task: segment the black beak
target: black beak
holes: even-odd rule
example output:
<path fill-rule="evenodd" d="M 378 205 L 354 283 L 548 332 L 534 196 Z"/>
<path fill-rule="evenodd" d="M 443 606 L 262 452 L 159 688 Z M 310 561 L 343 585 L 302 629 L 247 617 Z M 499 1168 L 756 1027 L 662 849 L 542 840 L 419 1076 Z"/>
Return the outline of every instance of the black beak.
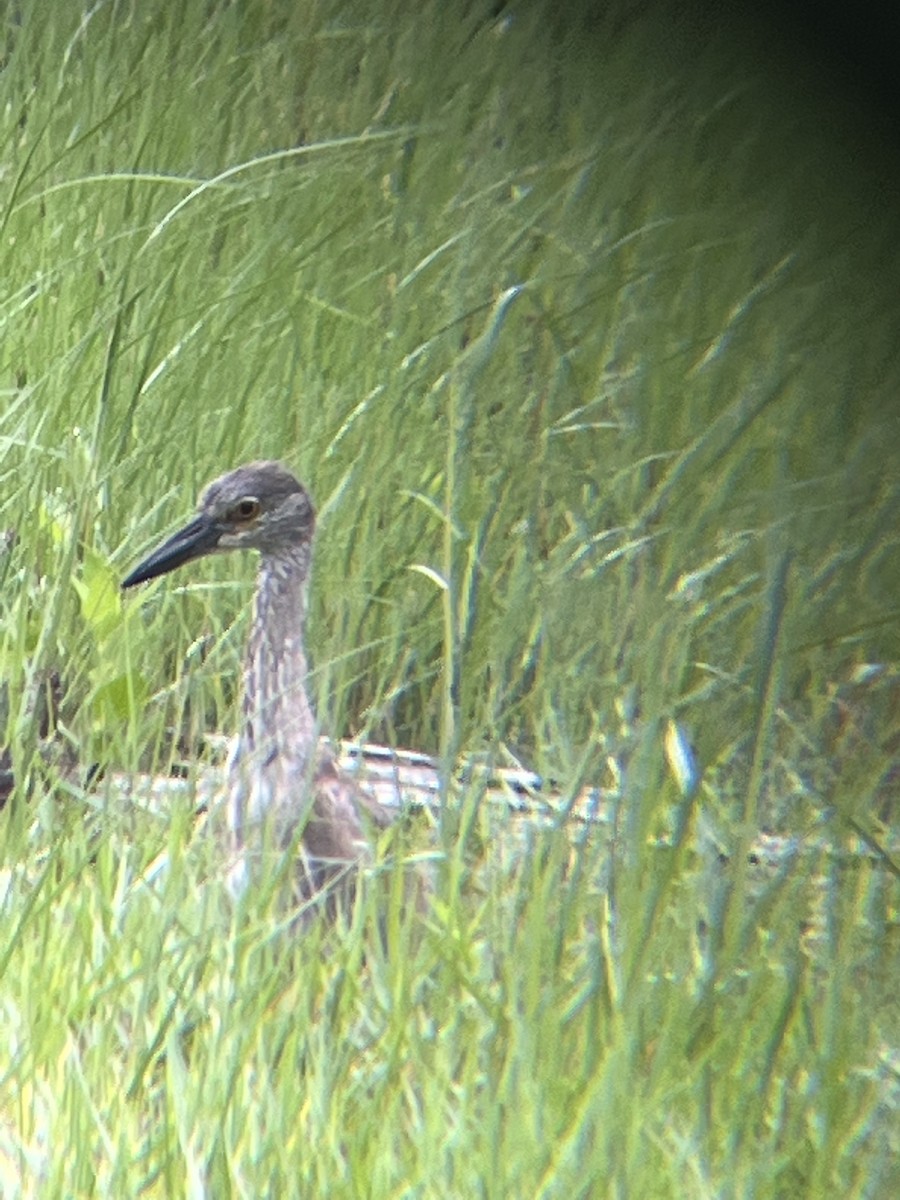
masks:
<path fill-rule="evenodd" d="M 200 515 L 167 540 L 133 570 L 122 582 L 121 586 L 126 589 L 166 573 L 188 562 L 203 556 L 216 549 L 221 531 L 207 516 Z"/>

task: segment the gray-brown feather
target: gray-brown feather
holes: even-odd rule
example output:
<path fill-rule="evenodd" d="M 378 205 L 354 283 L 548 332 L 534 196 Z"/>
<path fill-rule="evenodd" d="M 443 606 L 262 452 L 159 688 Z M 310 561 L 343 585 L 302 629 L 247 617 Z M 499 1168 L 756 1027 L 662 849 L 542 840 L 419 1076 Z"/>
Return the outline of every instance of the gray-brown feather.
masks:
<path fill-rule="evenodd" d="M 128 587 L 205 554 L 243 548 L 259 551 L 260 559 L 253 619 L 246 657 L 240 733 L 229 771 L 225 826 L 234 864 L 230 877 L 239 890 L 252 875 L 253 861 L 267 844 L 282 850 L 298 845 L 297 892 L 306 900 L 321 889 L 352 880 L 353 867 L 368 856 L 373 837 L 392 823 L 392 815 L 319 751 L 319 731 L 307 691 L 308 667 L 304 642 L 307 585 L 316 515 L 308 493 L 291 472 L 277 462 L 256 462 L 240 467 L 210 483 L 201 496 L 198 517 L 145 560 L 124 583 Z"/>

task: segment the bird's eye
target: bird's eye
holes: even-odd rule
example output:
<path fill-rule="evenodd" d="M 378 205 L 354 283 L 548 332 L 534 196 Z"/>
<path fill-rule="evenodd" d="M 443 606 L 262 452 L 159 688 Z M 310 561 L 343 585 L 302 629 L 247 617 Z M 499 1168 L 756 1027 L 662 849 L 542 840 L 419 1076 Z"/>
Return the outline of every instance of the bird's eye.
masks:
<path fill-rule="evenodd" d="M 259 515 L 260 509 L 260 504 L 257 498 L 253 497 L 245 497 L 236 503 L 229 514 L 233 520 L 240 522 L 246 522 L 252 520 Z"/>

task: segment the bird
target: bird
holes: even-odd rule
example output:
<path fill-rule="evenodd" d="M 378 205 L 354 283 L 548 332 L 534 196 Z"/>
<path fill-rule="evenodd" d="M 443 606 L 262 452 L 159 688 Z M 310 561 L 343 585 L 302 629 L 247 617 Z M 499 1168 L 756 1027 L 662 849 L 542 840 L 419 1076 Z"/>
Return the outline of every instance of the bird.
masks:
<path fill-rule="evenodd" d="M 196 516 L 150 553 L 120 584 L 126 590 L 208 555 L 248 549 L 259 553 L 255 600 L 244 668 L 239 734 L 229 762 L 222 801 L 224 836 L 229 855 L 227 886 L 236 898 L 264 874 L 267 850 L 294 856 L 293 889 L 298 904 L 313 909 L 321 899 L 331 915 L 353 898 L 358 867 L 370 860 L 377 836 L 395 821 L 393 815 L 339 767 L 331 750 L 320 743 L 318 725 L 308 693 L 309 670 L 304 637 L 308 582 L 317 515 L 308 490 L 285 465 L 276 461 L 258 461 L 245 464 L 210 482 L 200 495 Z"/>

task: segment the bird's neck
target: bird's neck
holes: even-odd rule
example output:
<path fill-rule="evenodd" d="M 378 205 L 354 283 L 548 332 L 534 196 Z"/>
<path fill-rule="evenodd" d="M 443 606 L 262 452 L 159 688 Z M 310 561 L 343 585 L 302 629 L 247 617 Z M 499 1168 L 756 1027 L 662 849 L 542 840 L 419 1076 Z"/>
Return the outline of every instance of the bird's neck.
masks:
<path fill-rule="evenodd" d="M 318 742 L 318 730 L 307 692 L 308 665 L 304 645 L 307 560 L 303 549 L 279 555 L 263 555 L 259 568 L 252 629 L 248 648 L 243 706 L 242 737 L 248 752 L 288 754 L 297 760 L 312 761 Z"/>

